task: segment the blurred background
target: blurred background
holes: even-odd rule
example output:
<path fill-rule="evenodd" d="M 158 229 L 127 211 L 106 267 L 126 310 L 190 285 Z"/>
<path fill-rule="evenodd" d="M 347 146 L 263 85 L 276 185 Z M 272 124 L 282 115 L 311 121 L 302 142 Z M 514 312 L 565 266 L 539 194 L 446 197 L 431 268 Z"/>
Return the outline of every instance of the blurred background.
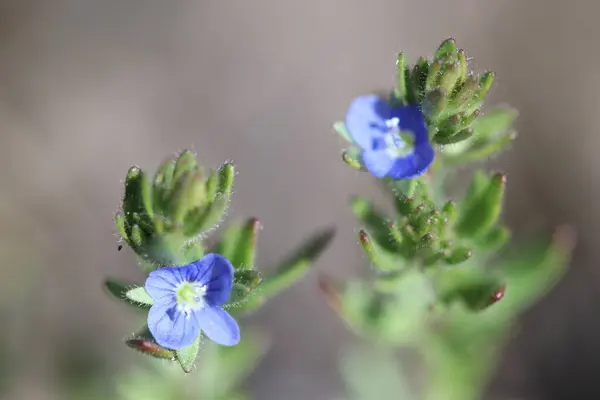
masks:
<path fill-rule="evenodd" d="M 356 239 L 356 224 L 346 204 L 350 194 L 369 193 L 382 201 L 373 181 L 340 163 L 341 142 L 329 126 L 343 116 L 352 97 L 393 85 L 396 52 L 404 50 L 412 60 L 432 53 L 442 40 L 452 35 L 467 52 L 475 70 L 494 69 L 498 78 L 489 103 L 507 102 L 520 110 L 518 146 L 493 164 L 509 173 L 509 186 L 506 216 L 518 239 L 568 222 L 577 229 L 579 241 L 572 267 L 565 280 L 523 319 L 523 327 L 508 348 L 486 398 L 513 399 L 600 398 L 597 375 L 600 370 L 600 324 L 598 320 L 600 246 L 596 244 L 600 213 L 596 203 L 600 186 L 598 115 L 600 82 L 597 21 L 600 5 L 592 1 L 446 0 L 303 1 L 7 0 L 0 1 L 0 341 L 0 396 L 13 400 L 61 399 L 61 374 L 116 370 L 143 358 L 125 348 L 119 341 L 137 327 L 129 310 L 108 299 L 100 287 L 106 274 L 140 280 L 131 251 L 118 251 L 112 217 L 122 194 L 122 178 L 133 163 L 151 170 L 178 150 L 192 147 L 207 167 L 233 158 L 239 170 L 231 218 L 257 215 L 263 223 L 258 264 L 269 265 L 315 229 L 332 224 L 338 226 L 338 237 L 304 281 L 270 303 L 249 324 L 270 331 L 274 347 L 248 383 L 256 399 L 340 399 L 342 389 L 337 370 L 339 350 L 353 338 L 316 294 L 316 275 L 323 272 L 339 278 L 357 275 L 368 266 Z M 99 375 L 104 385 L 112 385 L 112 377 Z"/>

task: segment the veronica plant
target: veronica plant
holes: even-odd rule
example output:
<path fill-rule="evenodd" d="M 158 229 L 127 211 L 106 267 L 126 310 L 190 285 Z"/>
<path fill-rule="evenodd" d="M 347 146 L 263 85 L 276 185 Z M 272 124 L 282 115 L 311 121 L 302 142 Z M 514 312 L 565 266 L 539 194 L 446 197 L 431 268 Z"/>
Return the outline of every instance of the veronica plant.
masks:
<path fill-rule="evenodd" d="M 235 354 L 238 344 L 244 337 L 236 319 L 256 310 L 267 300 L 300 279 L 333 238 L 334 232 L 329 228 L 316 233 L 272 270 L 272 274 L 264 276 L 255 268 L 257 237 L 261 225 L 256 218 L 228 226 L 211 246 L 206 239 L 222 221 L 230 201 L 235 172 L 233 164 L 227 163 L 207 173 L 197 162 L 194 153 L 185 150 L 174 159 L 166 161 L 158 170 L 152 180 L 140 167 L 131 167 L 127 174 L 122 209 L 115 217 L 116 226 L 123 242 L 135 252 L 141 269 L 147 276 L 145 283 L 138 284 L 110 278 L 104 283 L 108 293 L 143 313 L 145 324 L 139 331 L 124 341 L 128 347 L 159 359 L 177 362 L 186 373 L 193 369 L 204 336 L 216 345 L 232 347 L 230 352 L 217 352 L 205 360 L 202 366 L 203 373 L 219 367 L 220 354 Z M 238 350 L 244 354 L 249 351 L 245 345 Z"/>
<path fill-rule="evenodd" d="M 397 84 L 387 95 L 363 94 L 351 102 L 345 120 L 334 124 L 334 130 L 350 144 L 342 155 L 343 161 L 353 169 L 368 173 L 378 180 L 394 204 L 394 214 L 385 214 L 367 198 L 358 196 L 351 200 L 351 207 L 360 224 L 359 240 L 374 269 L 367 279 L 338 284 L 324 277 L 319 285 L 326 299 L 352 330 L 385 350 L 361 356 L 357 365 L 355 354 L 344 360 L 343 371 L 353 398 L 370 399 L 381 398 L 466 400 L 479 398 L 487 380 L 492 372 L 499 348 L 520 313 L 554 284 L 566 267 L 572 243 L 568 229 L 561 229 L 552 237 L 516 250 L 511 256 L 503 250 L 510 237 L 509 230 L 500 222 L 507 181 L 504 173 L 476 170 L 465 194 L 455 199 L 448 196 L 448 182 L 467 173 L 463 166 L 484 161 L 506 149 L 516 137 L 512 125 L 517 115 L 515 110 L 507 106 L 483 110 L 484 101 L 494 79 L 492 71 L 479 75 L 469 71 L 465 50 L 458 49 L 454 39 L 448 39 L 439 46 L 432 59 L 421 58 L 410 66 L 404 53 L 397 56 Z M 410 387 L 393 355 L 395 349 L 410 349 L 418 355 L 416 375 L 425 375 L 424 387 Z"/>

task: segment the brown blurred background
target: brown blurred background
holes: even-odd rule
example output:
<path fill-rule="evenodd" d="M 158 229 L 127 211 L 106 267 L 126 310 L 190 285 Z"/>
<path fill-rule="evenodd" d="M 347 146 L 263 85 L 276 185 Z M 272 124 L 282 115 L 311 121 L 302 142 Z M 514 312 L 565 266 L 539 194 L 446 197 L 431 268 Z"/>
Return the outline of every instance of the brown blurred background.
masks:
<path fill-rule="evenodd" d="M 340 278 L 355 274 L 367 265 L 356 241 L 356 226 L 346 204 L 351 193 L 377 193 L 372 179 L 349 170 L 339 161 L 340 141 L 331 131 L 330 124 L 343 116 L 352 97 L 393 84 L 395 53 L 404 49 L 412 59 L 430 54 L 443 39 L 452 35 L 472 58 L 475 70 L 495 69 L 498 77 L 491 102 L 509 102 L 522 112 L 517 126 L 521 134 L 514 151 L 493 163 L 510 173 L 506 216 L 519 237 L 566 222 L 574 224 L 580 239 L 572 269 L 562 284 L 524 319 L 524 330 L 510 346 L 491 390 L 501 398 L 600 399 L 597 376 L 600 371 L 600 324 L 596 321 L 599 281 L 596 265 L 600 255 L 596 232 L 600 216 L 596 203 L 600 179 L 598 118 L 600 79 L 597 20 L 600 4 L 592 1 L 528 0 L 478 1 L 474 0 L 278 1 L 46 0 L 3 0 L 0 5 L 0 310 L 2 317 L 0 339 L 8 342 L 10 360 L 1 380 L 13 382 L 10 399 L 54 399 L 58 354 L 90 349 L 108 369 L 134 358 L 118 341 L 133 329 L 129 311 L 110 301 L 100 289 L 105 274 L 141 280 L 130 252 L 117 252 L 112 217 L 120 199 L 124 174 L 132 163 L 153 170 L 167 155 L 191 146 L 208 167 L 232 158 L 240 170 L 231 217 L 258 216 L 263 222 L 259 262 L 269 266 L 314 229 L 335 223 L 339 233 L 333 246 L 319 262 L 317 269 Z M 342 392 L 336 367 L 339 350 L 352 337 L 315 295 L 316 273 L 312 274 L 264 309 L 251 323 L 272 331 L 275 346 L 250 383 L 256 399 L 332 399 Z M 34 289 L 34 298 L 23 293 Z"/>

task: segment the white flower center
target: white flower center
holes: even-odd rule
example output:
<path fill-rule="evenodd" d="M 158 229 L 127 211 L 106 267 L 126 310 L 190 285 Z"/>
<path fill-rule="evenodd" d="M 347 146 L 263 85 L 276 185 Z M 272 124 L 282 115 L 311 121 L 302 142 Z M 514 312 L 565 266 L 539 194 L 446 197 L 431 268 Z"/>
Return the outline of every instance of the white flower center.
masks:
<path fill-rule="evenodd" d="M 177 308 L 188 316 L 191 311 L 202 309 L 205 305 L 206 286 L 197 284 L 190 282 L 182 282 L 176 291 Z"/>
<path fill-rule="evenodd" d="M 392 157 L 400 157 L 412 153 L 414 146 L 414 136 L 412 132 L 408 131 L 401 131 L 399 125 L 400 121 L 398 117 L 394 117 L 385 121 L 386 126 L 388 130 L 385 136 L 385 143 L 388 151 Z"/>

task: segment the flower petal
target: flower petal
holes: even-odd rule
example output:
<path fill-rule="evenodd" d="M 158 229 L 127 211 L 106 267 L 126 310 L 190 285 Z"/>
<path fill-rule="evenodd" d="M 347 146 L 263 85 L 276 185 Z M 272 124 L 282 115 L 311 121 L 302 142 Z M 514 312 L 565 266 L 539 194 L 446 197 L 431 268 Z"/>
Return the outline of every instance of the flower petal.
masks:
<path fill-rule="evenodd" d="M 156 303 L 167 303 L 174 302 L 175 291 L 181 280 L 181 273 L 177 270 L 181 267 L 164 267 L 150 272 L 145 283 L 145 288 Z"/>
<path fill-rule="evenodd" d="M 415 147 L 429 142 L 427 126 L 423 116 L 417 105 L 410 105 L 393 109 L 392 112 L 393 116 L 398 118 L 399 122 L 398 126 L 400 130 L 413 132 L 415 139 Z"/>
<path fill-rule="evenodd" d="M 203 257 L 199 262 L 207 266 L 208 270 L 200 277 L 194 280 L 206 286 L 206 292 L 205 299 L 208 305 L 213 306 L 220 306 L 226 302 L 230 294 L 233 282 L 234 272 L 233 266 L 227 258 L 215 253 L 210 253 Z"/>
<path fill-rule="evenodd" d="M 395 164 L 395 159 L 391 157 L 387 149 L 381 149 L 383 150 L 365 151 L 362 154 L 363 162 L 368 171 L 374 176 L 378 178 L 381 178 L 388 174 Z"/>
<path fill-rule="evenodd" d="M 195 315 L 198 325 L 207 337 L 218 344 L 225 346 L 232 346 L 237 344 L 240 340 L 240 330 L 238 325 L 234 318 L 226 311 L 219 307 L 208 307 L 196 312 Z"/>
<path fill-rule="evenodd" d="M 177 306 L 174 304 L 155 304 L 150 308 L 147 321 L 150 332 L 158 344 L 169 349 L 179 349 L 191 345 L 199 334 L 199 328 L 197 320 L 177 310 Z"/>
<path fill-rule="evenodd" d="M 354 143 L 365 150 L 371 150 L 373 145 L 373 139 L 378 137 L 386 133 L 388 129 L 385 122 L 391 116 L 392 110 L 390 106 L 382 99 L 376 95 L 365 95 L 357 98 L 351 103 L 347 112 L 345 123 L 350 136 Z"/>
<path fill-rule="evenodd" d="M 435 153 L 432 147 L 429 143 L 425 143 L 415 147 L 413 154 L 406 157 L 402 157 L 395 160 L 393 165 L 389 172 L 390 179 L 409 179 L 417 177 L 423 174 L 427 170 L 434 160 Z"/>

